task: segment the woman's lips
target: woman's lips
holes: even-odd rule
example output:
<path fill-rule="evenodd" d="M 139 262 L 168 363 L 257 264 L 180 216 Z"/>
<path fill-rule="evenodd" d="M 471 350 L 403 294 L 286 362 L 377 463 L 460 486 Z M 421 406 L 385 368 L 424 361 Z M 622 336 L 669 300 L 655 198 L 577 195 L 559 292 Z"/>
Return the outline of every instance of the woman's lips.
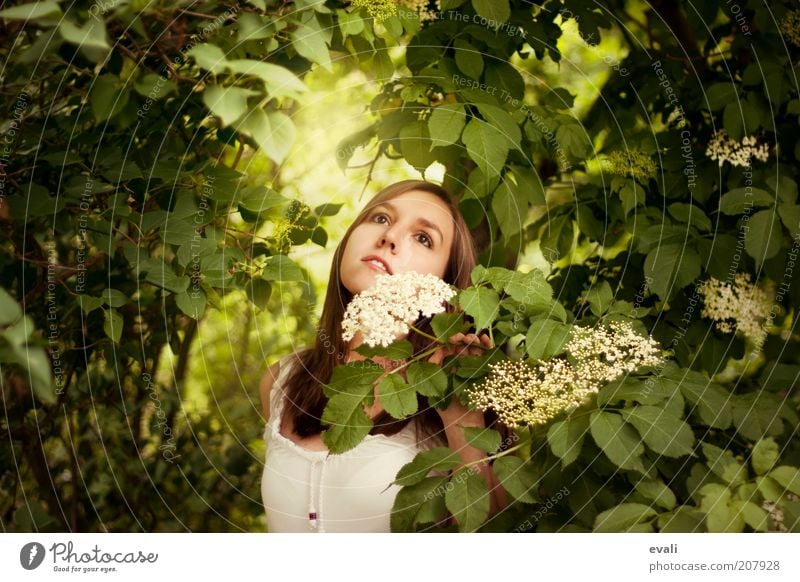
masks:
<path fill-rule="evenodd" d="M 392 274 L 391 270 L 386 262 L 379 258 L 380 257 L 370 256 L 361 260 L 368 266 L 373 269 L 380 272 L 388 274 Z"/>

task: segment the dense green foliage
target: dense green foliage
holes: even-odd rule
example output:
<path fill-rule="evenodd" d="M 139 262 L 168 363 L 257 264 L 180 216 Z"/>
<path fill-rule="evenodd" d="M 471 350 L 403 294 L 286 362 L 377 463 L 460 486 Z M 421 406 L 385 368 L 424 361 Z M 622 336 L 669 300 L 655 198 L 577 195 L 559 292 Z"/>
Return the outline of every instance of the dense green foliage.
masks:
<path fill-rule="evenodd" d="M 395 10 L 395 2 L 304 2 L 167 4 L 76 2 L 67 13 L 53 0 L 1 9 L 3 35 L 17 41 L 3 48 L 4 155 L 0 316 L 4 406 L 0 519 L 5 530 L 225 530 L 258 528 L 260 459 L 251 444 L 261 430 L 251 403 L 252 427 L 232 427 L 210 414 L 186 415 L 181 405 L 197 323 L 239 296 L 278 314 L 288 303 L 304 328 L 311 324 L 301 305 L 314 297 L 276 295 L 286 285 L 298 294 L 308 274 L 286 255 L 297 244 L 328 244 L 321 223 L 339 211 L 333 204 L 314 208 L 285 196 L 281 168 L 295 134 L 291 115 L 305 92 L 304 77 L 311 68 L 360 67 L 383 85 L 370 107 L 371 125 L 340 143 L 342 166 L 357 152 L 405 160 L 424 173 L 440 166 L 482 248 L 482 267 L 457 301 L 479 328 L 489 328 L 499 349 L 483 359 L 461 358 L 447 383 L 423 369 L 409 370 L 410 385 L 427 396 L 457 397 L 484 375 L 491 358 L 546 359 L 560 354 L 568 327 L 626 319 L 673 353 L 668 364 L 604 387 L 591 402 L 546 426 L 520 429 L 515 447 L 499 452 L 492 467 L 515 502 L 490 521 L 482 478 L 464 469 L 448 478 L 427 476 L 428 470 L 456 468 L 449 450 L 436 450 L 403 471 L 393 530 L 429 530 L 450 511 L 466 531 L 757 531 L 800 528 L 797 326 L 800 285 L 794 276 L 800 239 L 800 208 L 793 170 L 799 161 L 798 17 L 790 4 L 607 3 L 442 0 L 435 18 L 422 21 L 406 7 L 378 22 L 366 10 Z M 719 328 L 703 312 L 704 298 L 695 286 L 710 277 L 730 282 L 745 272 L 772 294 L 762 340 Z M 559 50 L 562 34 L 576 28 L 593 64 L 604 69 L 599 86 L 583 83 L 581 96 L 569 87 L 582 69 Z M 753 135 L 769 151 L 737 165 L 708 155 L 723 128 L 734 141 Z M 269 158 L 269 177 L 255 179 L 238 165 L 252 148 Z M 350 374 L 341 372 L 351 403 L 367 396 L 371 373 Z M 471 434 L 472 443 L 492 454 L 502 447 L 497 434 Z M 545 272 L 508 272 L 535 254 Z M 170 376 L 158 373 L 166 345 L 175 357 Z M 455 322 L 439 320 L 435 333 L 445 338 Z M 622 49 L 609 54 L 607 37 Z"/>

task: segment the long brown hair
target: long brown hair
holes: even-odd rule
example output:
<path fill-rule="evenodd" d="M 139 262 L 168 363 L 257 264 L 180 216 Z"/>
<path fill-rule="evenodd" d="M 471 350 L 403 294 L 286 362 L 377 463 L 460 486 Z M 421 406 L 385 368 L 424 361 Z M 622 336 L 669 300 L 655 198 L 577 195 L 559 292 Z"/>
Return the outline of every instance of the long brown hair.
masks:
<path fill-rule="evenodd" d="M 343 341 L 341 324 L 347 306 L 353 297 L 340 280 L 340 266 L 344 250 L 353 230 L 363 222 L 375 206 L 412 190 L 424 191 L 435 195 L 447 205 L 454 222 L 454 235 L 444 281 L 460 289 L 466 288 L 471 284 L 470 275 L 477 263 L 476 252 L 470 231 L 450 194 L 443 187 L 430 182 L 418 180 L 405 180 L 390 185 L 375 195 L 354 220 L 337 247 L 333 257 L 328 286 L 314 346 L 295 354 L 299 361 L 287 378 L 284 388 L 288 402 L 284 419 L 291 419 L 294 432 L 302 438 L 318 434 L 322 431 L 321 417 L 328 400 L 321 387 L 330 380 L 334 367 L 345 363 L 349 352 L 348 342 Z M 429 405 L 427 398 L 418 394 L 419 412 L 417 416 L 416 435 L 418 443 L 430 437 L 443 441 L 443 424 L 436 410 Z M 370 434 L 394 435 L 408 424 L 413 417 L 397 420 L 384 411 L 375 419 Z M 412 331 L 407 338 L 413 346 L 416 355 L 432 345 L 428 339 Z M 429 318 L 422 318 L 414 325 L 427 333 L 431 333 Z"/>

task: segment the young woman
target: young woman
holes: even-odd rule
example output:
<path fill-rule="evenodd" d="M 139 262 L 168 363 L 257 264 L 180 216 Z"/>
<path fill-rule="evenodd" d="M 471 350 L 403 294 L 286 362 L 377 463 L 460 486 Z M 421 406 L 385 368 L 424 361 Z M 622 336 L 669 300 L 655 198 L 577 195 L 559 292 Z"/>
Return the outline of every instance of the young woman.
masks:
<path fill-rule="evenodd" d="M 322 390 L 335 366 L 364 358 L 356 352 L 359 336 L 346 343 L 342 338 L 342 320 L 347 305 L 354 296 L 372 285 L 378 275 L 411 271 L 435 275 L 460 289 L 469 286 L 471 272 L 476 263 L 472 237 L 464 221 L 447 192 L 435 183 L 408 179 L 385 188 L 370 201 L 347 230 L 334 255 L 326 297 L 314 347 L 285 357 L 270 368 L 261 381 L 260 391 L 265 418 L 269 419 L 265 432 L 267 451 L 262 480 L 262 492 L 269 532 L 390 532 L 390 513 L 399 487 L 390 485 L 400 468 L 422 450 L 445 445 L 459 452 L 465 464 L 485 458 L 484 452 L 468 445 L 460 426 L 486 426 L 484 414 L 469 410 L 456 400 L 445 410 L 437 410 L 419 395 L 419 414 L 403 420 L 395 420 L 384 411 L 376 395 L 373 406 L 364 410 L 375 422 L 370 434 L 356 447 L 340 455 L 329 455 L 320 434 L 324 429 L 320 420 L 327 401 Z M 452 346 L 436 351 L 428 361 L 440 364 L 447 355 L 457 353 L 478 354 L 492 346 L 487 336 L 457 334 L 450 339 Z M 493 514 L 505 503 L 504 490 L 497 484 L 487 464 L 476 465 L 489 486 Z M 430 345 L 428 340 L 412 331 L 407 338 L 418 353 Z M 420 320 L 414 325 L 430 333 L 429 320 Z"/>

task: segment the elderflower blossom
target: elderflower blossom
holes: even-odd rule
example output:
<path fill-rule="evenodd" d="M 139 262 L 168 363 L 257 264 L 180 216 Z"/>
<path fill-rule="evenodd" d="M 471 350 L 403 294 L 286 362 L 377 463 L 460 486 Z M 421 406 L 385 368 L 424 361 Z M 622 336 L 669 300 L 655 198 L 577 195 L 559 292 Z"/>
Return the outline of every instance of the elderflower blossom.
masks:
<path fill-rule="evenodd" d="M 782 20 L 779 26 L 780 31 L 783 33 L 788 40 L 797 46 L 800 46 L 800 10 L 793 10 L 786 14 Z"/>
<path fill-rule="evenodd" d="M 639 150 L 618 150 L 610 153 L 605 162 L 609 172 L 622 176 L 629 175 L 636 179 L 645 180 L 656 176 L 657 171 L 657 167 L 649 155 Z"/>
<path fill-rule="evenodd" d="M 376 21 L 381 21 L 397 13 L 397 2 L 393 0 L 353 0 L 351 5 L 355 8 L 364 8 Z"/>
<path fill-rule="evenodd" d="M 491 372 L 481 383 L 470 388 L 467 393 L 472 405 L 481 410 L 494 409 L 500 421 L 508 426 L 544 424 L 565 411 L 581 405 L 589 395 L 598 391 L 602 385 L 645 366 L 657 366 L 664 362 L 659 346 L 652 338 L 638 335 L 629 323 L 615 323 L 606 328 L 574 328 L 565 349 L 574 362 L 558 358 L 530 365 L 521 361 L 506 360 L 490 365 Z"/>
<path fill-rule="evenodd" d="M 355 296 L 347 307 L 342 324 L 344 341 L 349 341 L 359 332 L 363 335 L 365 343 L 370 346 L 381 345 L 385 347 L 394 342 L 397 336 L 409 332 L 409 326 L 421 316 L 428 317 L 445 310 L 445 302 L 455 295 L 455 289 L 437 277 L 429 274 L 424 275 L 411 271 L 395 275 L 377 275 L 374 285 Z"/>
<path fill-rule="evenodd" d="M 706 150 L 706 156 L 713 160 L 718 161 L 720 168 L 726 161 L 735 166 L 740 166 L 744 167 L 749 166 L 753 157 L 762 162 L 767 161 L 769 154 L 769 149 L 767 144 L 759 144 L 754 136 L 745 137 L 739 142 L 729 137 L 725 130 L 721 130 L 714 137 L 709 144 Z"/>
<path fill-rule="evenodd" d="M 698 286 L 698 292 L 703 295 L 704 305 L 700 315 L 716 321 L 716 328 L 725 333 L 740 333 L 757 345 L 761 343 L 765 334 L 764 323 L 770 316 L 773 308 L 771 298 L 772 290 L 770 285 L 759 286 L 750 282 L 750 275 L 746 273 L 737 273 L 732 284 L 718 280 L 712 277 Z"/>
<path fill-rule="evenodd" d="M 398 5 L 405 7 L 412 11 L 416 12 L 421 22 L 434 20 L 437 18 L 437 14 L 441 9 L 441 5 L 440 0 L 435 1 L 436 10 L 431 10 L 428 8 L 429 4 L 428 0 L 398 0 Z"/>

